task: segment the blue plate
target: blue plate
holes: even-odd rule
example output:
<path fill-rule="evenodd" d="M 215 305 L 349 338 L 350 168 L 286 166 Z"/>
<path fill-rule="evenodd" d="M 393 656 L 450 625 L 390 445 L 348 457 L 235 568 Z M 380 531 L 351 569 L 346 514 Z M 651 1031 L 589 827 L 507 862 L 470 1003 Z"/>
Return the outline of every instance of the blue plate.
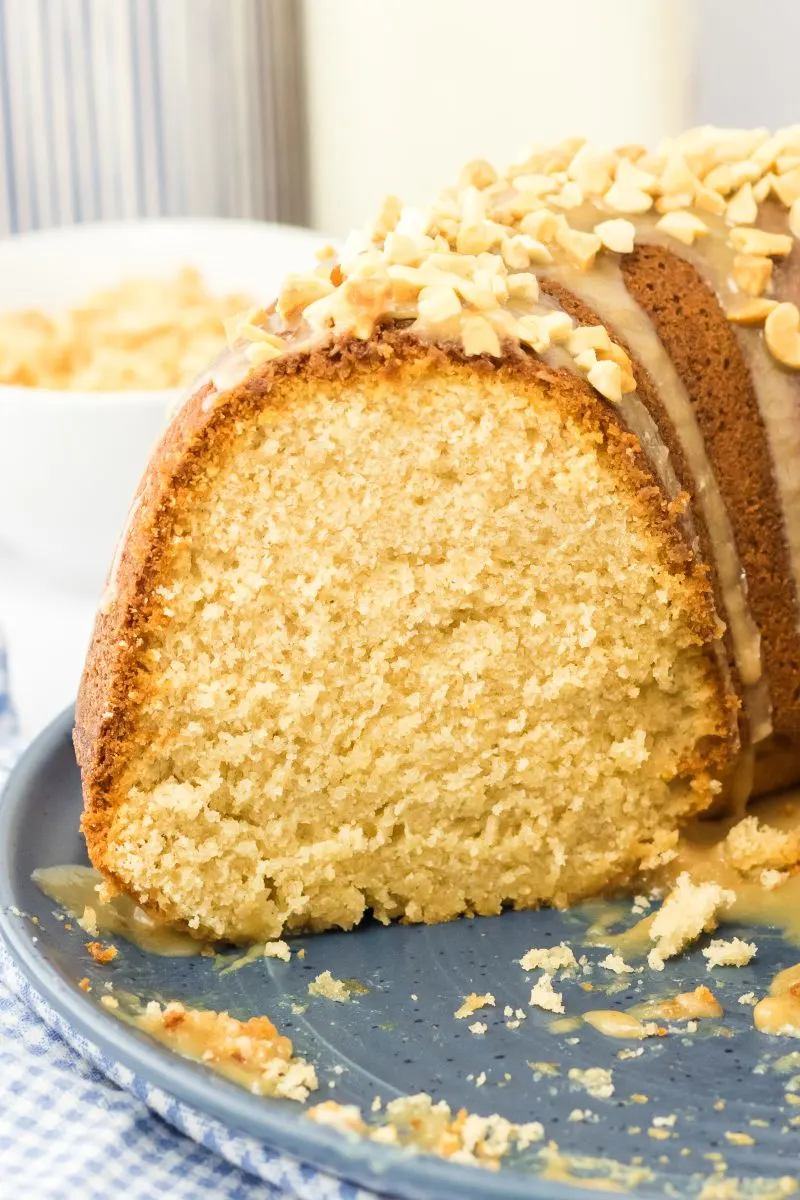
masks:
<path fill-rule="evenodd" d="M 699 950 L 669 965 L 661 977 L 647 972 L 619 980 L 602 969 L 558 984 L 570 1015 L 592 1008 L 624 1008 L 639 1000 L 709 984 L 726 1008 L 722 1021 L 702 1021 L 697 1033 L 631 1043 L 608 1040 L 587 1026 L 563 1033 L 553 1032 L 553 1018 L 527 1005 L 532 979 L 516 962 L 528 948 L 568 941 L 578 953 L 589 921 L 588 911 L 507 913 L 498 918 L 463 920 L 434 927 L 366 924 L 358 930 L 293 939 L 293 951 L 305 947 L 305 959 L 261 960 L 222 975 L 218 958 L 166 959 L 149 956 L 118 938 L 120 953 L 110 966 L 95 965 L 85 949 L 86 936 L 77 926 L 68 932 L 29 877 L 34 868 L 87 860 L 78 825 L 81 803 L 79 779 L 70 740 L 72 713 L 68 711 L 49 727 L 28 750 L 9 782 L 0 804 L 0 928 L 21 970 L 55 1010 L 108 1055 L 178 1098 L 269 1145 L 351 1181 L 405 1198 L 586 1197 L 584 1188 L 542 1177 L 541 1146 L 506 1161 L 498 1172 L 473 1169 L 343 1136 L 305 1120 L 301 1106 L 255 1096 L 121 1023 L 97 1003 L 106 981 L 143 998 L 173 999 L 246 1017 L 266 1013 L 293 1039 L 297 1052 L 315 1062 L 321 1085 L 314 1099 L 359 1104 L 368 1115 L 372 1100 L 422 1091 L 479 1114 L 500 1113 L 516 1121 L 540 1120 L 562 1155 L 644 1164 L 654 1174 L 636 1187 L 636 1196 L 693 1195 L 714 1170 L 714 1154 L 723 1156 L 728 1176 L 778 1178 L 800 1171 L 800 1128 L 789 1123 L 800 1111 L 784 1095 L 794 1087 L 778 1060 L 799 1043 L 754 1033 L 751 1008 L 736 1002 L 742 993 L 764 991 L 774 972 L 800 958 L 776 933 L 758 930 L 759 953 L 752 968 L 707 972 Z M 307 995 L 308 982 L 326 968 L 339 978 L 359 980 L 369 990 L 346 1005 Z M 606 1100 L 593 1099 L 568 1077 L 569 1068 L 611 1067 L 615 1094 Z M 471 991 L 494 993 L 498 1004 L 475 1015 L 490 1028 L 484 1035 L 473 1034 L 453 1013 Z M 603 1187 L 606 1169 L 590 1161 L 572 1171 L 593 1181 L 594 1194 L 620 1195 Z M 502 1014 L 505 1004 L 529 1013 L 516 1030 L 507 1028 Z M 607 951 L 587 945 L 589 961 L 596 964 Z M 749 1135 L 754 1144 L 731 1144 L 728 1133 Z M 76 985 L 87 975 L 94 986 L 88 995 Z M 625 1047 L 642 1051 L 638 1057 L 617 1057 Z M 308 1005 L 304 1014 L 292 1014 L 292 1003 Z M 534 1064 L 556 1063 L 557 1075 Z"/>

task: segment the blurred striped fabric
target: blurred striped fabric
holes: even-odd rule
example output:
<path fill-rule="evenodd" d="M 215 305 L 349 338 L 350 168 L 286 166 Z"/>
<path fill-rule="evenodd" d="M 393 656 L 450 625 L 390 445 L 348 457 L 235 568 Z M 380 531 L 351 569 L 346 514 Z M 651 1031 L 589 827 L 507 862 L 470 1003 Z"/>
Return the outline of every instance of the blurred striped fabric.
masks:
<path fill-rule="evenodd" d="M 0 792 L 20 748 L 18 741 L 18 729 L 16 715 L 11 700 L 7 660 L 2 629 L 0 626 Z"/>
<path fill-rule="evenodd" d="M 142 216 L 213 215 L 304 222 L 306 185 L 304 119 L 296 0 L 0 0 L 0 234 L 81 221 Z"/>

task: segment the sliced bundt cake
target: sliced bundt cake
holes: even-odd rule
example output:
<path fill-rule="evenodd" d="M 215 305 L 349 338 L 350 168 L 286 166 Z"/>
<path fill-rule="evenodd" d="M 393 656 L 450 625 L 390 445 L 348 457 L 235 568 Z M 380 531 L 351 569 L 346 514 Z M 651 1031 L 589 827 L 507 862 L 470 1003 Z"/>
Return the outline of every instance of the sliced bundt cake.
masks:
<path fill-rule="evenodd" d="M 479 161 L 425 213 L 388 201 L 375 225 L 309 274 L 288 279 L 275 305 L 237 322 L 229 355 L 213 366 L 172 422 L 144 478 L 114 564 L 82 684 L 75 737 L 85 789 L 84 827 L 91 858 L 111 883 L 152 911 L 206 936 L 243 940 L 359 922 L 364 913 L 426 921 L 572 900 L 622 884 L 671 848 L 680 824 L 724 795 L 747 796 L 756 766 L 761 786 L 793 777 L 800 731 L 800 642 L 797 595 L 800 554 L 800 360 L 794 232 L 800 225 L 800 128 L 776 134 L 696 130 L 658 149 L 604 152 L 577 141 L 537 152 L 502 177 Z"/>

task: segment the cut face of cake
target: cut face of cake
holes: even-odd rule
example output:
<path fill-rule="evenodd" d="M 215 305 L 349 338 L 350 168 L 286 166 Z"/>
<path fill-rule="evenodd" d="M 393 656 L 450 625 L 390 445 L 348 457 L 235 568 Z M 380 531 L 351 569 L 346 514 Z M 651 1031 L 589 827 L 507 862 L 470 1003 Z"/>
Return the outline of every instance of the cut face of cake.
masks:
<path fill-rule="evenodd" d="M 603 153 L 568 142 L 500 176 L 480 162 L 424 215 L 388 202 L 373 229 L 307 275 L 290 278 L 273 308 L 247 314 L 232 331 L 232 352 L 209 371 L 168 429 L 143 481 L 114 565 L 83 681 L 75 733 L 86 798 L 84 829 L 94 865 L 148 909 L 203 936 L 243 941 L 295 930 L 353 926 L 367 913 L 422 922 L 574 900 L 622 885 L 669 850 L 687 818 L 754 784 L 792 779 L 800 727 L 798 616 L 800 393 L 791 358 L 794 240 L 778 183 L 746 222 L 747 193 L 728 185 L 748 161 L 750 193 L 800 141 L 800 130 L 776 135 L 695 131 L 658 152 Z"/>

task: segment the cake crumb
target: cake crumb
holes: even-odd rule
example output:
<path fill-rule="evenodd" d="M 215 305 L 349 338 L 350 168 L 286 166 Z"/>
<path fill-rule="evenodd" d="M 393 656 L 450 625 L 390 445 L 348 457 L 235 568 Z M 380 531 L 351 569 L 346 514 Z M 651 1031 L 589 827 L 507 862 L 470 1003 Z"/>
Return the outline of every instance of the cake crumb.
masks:
<path fill-rule="evenodd" d="M 561 1014 L 565 1012 L 562 995 L 554 990 L 551 975 L 546 973 L 536 982 L 531 991 L 529 1001 L 529 1005 L 551 1012 Z"/>
<path fill-rule="evenodd" d="M 527 1018 L 525 1011 L 519 1008 L 513 1009 L 511 1005 L 506 1005 L 504 1009 L 504 1020 L 507 1028 L 511 1030 L 519 1028 L 521 1022 Z"/>
<path fill-rule="evenodd" d="M 475 1087 L 478 1088 L 482 1087 L 486 1083 L 487 1075 L 485 1071 L 481 1071 L 475 1080 Z"/>
<path fill-rule="evenodd" d="M 477 1035 L 482 1035 L 486 1033 L 488 1029 L 488 1024 L 477 1021 L 467 1027 L 470 1032 Z"/>
<path fill-rule="evenodd" d="M 546 948 L 532 948 L 520 959 L 520 966 L 525 970 L 542 969 L 552 975 L 556 970 L 578 966 L 575 957 L 571 948 L 562 942 L 558 946 Z"/>
<path fill-rule="evenodd" d="M 599 1121 L 599 1116 L 589 1109 L 576 1109 L 571 1110 L 567 1118 L 569 1122 L 593 1122 L 595 1123 Z"/>
<path fill-rule="evenodd" d="M 751 991 L 743 994 L 738 997 L 738 1004 L 753 1006 L 757 1003 L 757 998 L 754 992 Z"/>
<path fill-rule="evenodd" d="M 755 1139 L 750 1135 L 744 1132 L 734 1131 L 724 1131 L 724 1137 L 730 1144 L 740 1146 L 750 1146 L 755 1145 Z"/>
<path fill-rule="evenodd" d="M 305 948 L 300 948 L 297 952 L 297 957 L 301 960 L 305 958 L 306 952 Z"/>
<path fill-rule="evenodd" d="M 768 870 L 780 871 L 796 865 L 800 857 L 800 835 L 799 831 L 786 832 L 762 823 L 755 815 L 742 818 L 729 832 L 724 843 L 725 856 L 734 868 L 744 875 L 753 876 Z"/>
<path fill-rule="evenodd" d="M 344 982 L 332 976 L 331 971 L 327 970 L 317 976 L 308 986 L 308 994 L 323 997 L 336 1002 L 344 1003 L 350 1001 L 350 990 Z"/>
<path fill-rule="evenodd" d="M 87 992 L 91 991 L 91 985 L 90 981 L 88 977 L 84 977 L 79 981 L 78 985 L 83 991 Z"/>
<path fill-rule="evenodd" d="M 487 993 L 480 995 L 473 992 L 468 995 L 460 1007 L 453 1014 L 456 1019 L 463 1019 L 471 1015 L 483 1007 L 495 1006 L 495 998 L 493 994 Z"/>
<path fill-rule="evenodd" d="M 496 1170 L 500 1161 L 513 1147 L 521 1151 L 544 1138 L 544 1128 L 538 1121 L 516 1124 L 497 1114 L 484 1117 L 462 1109 L 455 1115 L 445 1101 L 434 1102 L 428 1094 L 421 1093 L 413 1096 L 401 1096 L 387 1104 L 380 1124 L 369 1126 L 356 1105 L 345 1105 L 329 1100 L 308 1110 L 306 1115 L 310 1120 L 350 1135 L 356 1133 L 382 1144 L 411 1147 L 454 1161 Z M 373 1099 L 371 1112 L 379 1112 L 381 1105 Z"/>
<path fill-rule="evenodd" d="M 96 910 L 90 906 L 85 906 L 82 915 L 78 920 L 79 926 L 88 934 L 93 938 L 97 938 L 99 933 Z"/>
<path fill-rule="evenodd" d="M 269 941 L 265 943 L 263 953 L 265 957 L 277 959 L 288 962 L 291 958 L 291 951 L 288 943 L 283 940 Z"/>
<path fill-rule="evenodd" d="M 315 1123 L 345 1133 L 367 1133 L 367 1128 L 362 1118 L 361 1111 L 357 1105 L 345 1105 L 335 1101 L 325 1101 L 306 1110 L 306 1117 Z"/>
<path fill-rule="evenodd" d="M 291 1005 L 291 1011 L 293 1015 L 301 1015 L 307 1011 L 307 1005 L 295 1003 L 293 1002 Z"/>
<path fill-rule="evenodd" d="M 301 1103 L 319 1086 L 314 1067 L 303 1059 L 294 1057 L 291 1039 L 279 1034 L 274 1024 L 264 1015 L 242 1021 L 224 1012 L 188 1008 L 179 1002 L 172 1002 L 163 1006 L 152 1000 L 135 1020 L 137 1025 L 179 1053 L 202 1062 L 240 1083 L 244 1081 L 254 1094 L 280 1097 Z"/>
<path fill-rule="evenodd" d="M 787 881 L 790 872 L 773 869 L 765 869 L 760 873 L 759 880 L 762 887 L 768 891 L 773 891 Z"/>
<path fill-rule="evenodd" d="M 755 943 L 746 942 L 737 936 L 729 940 L 719 939 L 712 940 L 709 946 L 701 951 L 707 961 L 707 970 L 717 967 L 742 967 L 750 963 L 757 951 L 757 947 Z"/>
<path fill-rule="evenodd" d="M 633 1048 L 626 1047 L 617 1052 L 616 1057 L 621 1060 L 625 1060 L 639 1057 L 643 1055 L 644 1051 L 643 1047 Z"/>
<path fill-rule="evenodd" d="M 537 1082 L 544 1077 L 558 1077 L 561 1073 L 560 1067 L 557 1063 L 546 1061 L 527 1061 L 527 1065 L 534 1073 L 534 1081 Z"/>
<path fill-rule="evenodd" d="M 101 1005 L 110 1010 L 114 1010 L 119 1008 L 119 1001 L 114 996 L 106 994 L 106 995 L 101 996 L 100 1001 Z"/>
<path fill-rule="evenodd" d="M 586 1091 L 591 1096 L 596 1099 L 608 1099 L 615 1093 L 612 1071 L 605 1068 L 593 1067 L 584 1070 L 577 1068 L 570 1068 L 568 1074 L 569 1080 Z"/>
<path fill-rule="evenodd" d="M 624 960 L 620 954 L 610 953 L 600 962 L 599 966 L 611 971 L 616 974 L 633 973 L 634 968 L 625 963 Z"/>
<path fill-rule="evenodd" d="M 691 992 L 680 993 L 670 998 L 648 1001 L 636 1009 L 642 1016 L 674 1021 L 691 1021 L 697 1018 L 717 1018 L 723 1016 L 723 1008 L 708 987 L 700 985 Z"/>
<path fill-rule="evenodd" d="M 650 938 L 655 944 L 648 955 L 648 964 L 653 970 L 662 971 L 666 960 L 675 956 L 703 934 L 716 928 L 719 914 L 729 908 L 735 901 L 735 893 L 712 882 L 695 884 L 687 872 L 683 872 L 655 915 L 650 930 Z"/>
<path fill-rule="evenodd" d="M 93 959 L 99 964 L 107 964 L 114 960 L 118 954 L 118 948 L 112 944 L 104 947 L 99 941 L 86 942 L 86 948 Z"/>
<path fill-rule="evenodd" d="M 742 1179 L 738 1177 L 715 1173 L 707 1178 L 697 1196 L 697 1200 L 774 1200 L 784 1200 L 798 1191 L 798 1182 L 794 1177 L 786 1176 L 775 1178 L 750 1177 Z M 724 1171 L 724 1164 L 718 1169 Z"/>

